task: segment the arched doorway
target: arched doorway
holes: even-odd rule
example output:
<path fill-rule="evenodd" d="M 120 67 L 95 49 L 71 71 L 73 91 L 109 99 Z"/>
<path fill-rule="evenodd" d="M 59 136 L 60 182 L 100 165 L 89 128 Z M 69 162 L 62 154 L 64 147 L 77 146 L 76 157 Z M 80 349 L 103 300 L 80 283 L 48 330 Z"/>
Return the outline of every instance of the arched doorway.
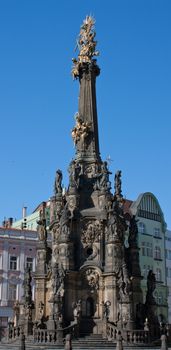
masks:
<path fill-rule="evenodd" d="M 90 318 L 94 316 L 94 311 L 95 313 L 94 306 L 94 302 L 93 298 L 89 297 L 88 297 L 86 301 L 86 317 Z"/>

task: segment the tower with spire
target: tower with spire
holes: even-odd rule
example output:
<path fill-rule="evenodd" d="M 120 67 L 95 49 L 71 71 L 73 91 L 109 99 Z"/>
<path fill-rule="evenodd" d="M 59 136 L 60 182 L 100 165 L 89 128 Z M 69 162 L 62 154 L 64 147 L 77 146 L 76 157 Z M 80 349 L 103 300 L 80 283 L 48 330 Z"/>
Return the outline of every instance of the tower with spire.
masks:
<path fill-rule="evenodd" d="M 39 223 L 39 231 L 43 232 L 38 249 L 37 269 L 35 274 L 36 286 L 36 318 L 36 322 L 50 330 L 58 330 L 59 339 L 62 339 L 62 330 L 75 325 L 79 334 L 92 333 L 101 334 L 106 331 L 106 324 L 110 323 L 120 328 L 131 329 L 135 328 L 136 304 L 142 302 L 141 293 L 138 285 L 141 277 L 139 269 L 131 267 L 130 251 L 138 251 L 136 239 L 132 242 L 132 237 L 136 235 L 136 221 L 133 226 L 134 233 L 130 227 L 130 234 L 124 214 L 124 199 L 122 195 L 121 180 L 121 171 L 116 172 L 114 180 L 114 193 L 112 193 L 110 178 L 110 173 L 107 162 L 101 160 L 99 148 L 98 125 L 96 97 L 96 78 L 100 73 L 100 69 L 97 64 L 96 57 L 100 54 L 96 49 L 95 31 L 94 26 L 95 21 L 91 16 L 87 16 L 81 27 L 77 43 L 78 51 L 78 57 L 73 59 L 72 75 L 74 79 L 79 81 L 80 89 L 78 111 L 75 116 L 75 124 L 71 134 L 75 147 L 75 156 L 69 165 L 69 183 L 65 195 L 62 190 L 62 170 L 57 170 L 55 179 L 54 194 L 51 198 L 49 233 L 53 242 L 49 248 L 47 241 L 47 235 L 43 226 L 43 221 Z M 125 239 L 126 231 L 130 238 L 130 249 L 125 247 Z"/>

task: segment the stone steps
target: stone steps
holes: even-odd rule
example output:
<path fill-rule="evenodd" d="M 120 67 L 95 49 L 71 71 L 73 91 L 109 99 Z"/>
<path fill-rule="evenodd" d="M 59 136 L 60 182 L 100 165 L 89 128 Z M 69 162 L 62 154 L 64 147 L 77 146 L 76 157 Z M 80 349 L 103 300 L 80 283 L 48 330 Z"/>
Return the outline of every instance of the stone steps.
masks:
<path fill-rule="evenodd" d="M 110 342 L 105 339 L 100 335 L 92 334 L 93 335 L 89 336 L 88 335 L 78 339 L 74 339 L 72 342 L 72 349 L 75 350 L 101 350 L 112 349 L 116 349 L 116 344 Z M 33 339 L 26 339 L 26 350 L 52 350 L 56 349 L 57 350 L 64 350 L 64 345 L 50 344 L 43 345 L 39 344 L 34 344 L 32 340 Z M 123 344 L 123 349 L 126 350 L 155 350 L 160 349 L 160 346 L 138 346 L 130 345 L 130 346 Z M 19 350 L 20 348 L 20 343 L 18 339 L 17 341 L 16 341 L 12 343 L 0 343 L 0 350 Z M 168 350 L 171 350 L 171 347 L 169 347 Z"/>
<path fill-rule="evenodd" d="M 55 350 L 53 349 L 60 350 L 64 350 L 64 345 L 63 347 L 59 347 L 56 345 L 55 344 L 52 348 L 51 344 L 49 347 L 48 345 L 44 346 L 29 344 L 31 345 L 26 345 L 26 350 L 46 350 Z M 94 345 L 94 347 L 85 346 L 83 347 L 77 344 L 77 347 L 73 345 L 72 348 L 73 350 L 77 349 L 78 350 L 87 350 L 91 349 L 92 350 L 98 350 L 98 349 L 102 350 L 106 350 L 108 348 L 106 347 L 99 347 L 99 345 L 98 344 Z M 143 347 L 139 347 L 123 346 L 124 350 L 160 350 L 160 347 L 153 347 L 149 346 Z M 0 344 L 0 350 L 19 350 L 19 343 L 18 345 L 4 344 Z M 113 343 L 112 349 L 116 349 L 116 345 L 114 344 Z M 169 347 L 168 350 L 171 350 L 171 347 Z"/>

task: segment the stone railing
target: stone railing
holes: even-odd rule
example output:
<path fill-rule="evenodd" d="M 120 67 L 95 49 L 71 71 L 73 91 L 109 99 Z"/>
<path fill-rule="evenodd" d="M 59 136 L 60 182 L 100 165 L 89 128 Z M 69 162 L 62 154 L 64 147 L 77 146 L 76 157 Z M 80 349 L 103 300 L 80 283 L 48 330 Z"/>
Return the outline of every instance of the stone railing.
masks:
<path fill-rule="evenodd" d="M 34 328 L 33 333 L 34 342 L 37 343 L 41 344 L 52 343 L 58 343 L 62 344 L 64 341 L 65 337 L 67 334 L 71 334 L 73 339 L 74 338 L 77 337 L 78 333 L 78 326 L 77 322 L 73 322 L 72 324 L 67 327 L 63 328 L 59 328 L 55 330 L 39 329 Z"/>
<path fill-rule="evenodd" d="M 115 327 L 112 323 L 108 322 L 106 324 L 106 333 L 105 337 L 106 336 L 108 340 L 112 341 L 116 341 L 118 331 L 117 330 L 116 325 Z"/>
<path fill-rule="evenodd" d="M 127 330 L 122 329 L 120 332 L 124 341 L 129 344 L 145 344 L 149 343 L 149 331 L 141 330 Z M 106 327 L 106 336 L 108 340 L 115 342 L 117 339 L 118 330 L 116 326 L 109 322 L 107 322 Z"/>
<path fill-rule="evenodd" d="M 34 342 L 37 343 L 56 343 L 57 341 L 57 330 L 50 330 L 52 331 L 45 329 L 34 329 L 33 335 L 34 339 Z"/>
<path fill-rule="evenodd" d="M 149 343 L 149 331 L 141 330 L 123 330 L 123 338 L 127 343 L 136 344 L 145 344 Z"/>
<path fill-rule="evenodd" d="M 13 340 L 19 338 L 21 334 L 21 327 L 17 326 L 19 327 L 14 327 L 11 323 L 8 328 L 8 338 L 9 340 Z"/>
<path fill-rule="evenodd" d="M 74 321 L 67 327 L 63 328 L 63 334 L 64 338 L 67 334 L 71 334 L 72 336 L 72 338 L 77 338 L 79 335 L 79 322 L 75 321 Z"/>

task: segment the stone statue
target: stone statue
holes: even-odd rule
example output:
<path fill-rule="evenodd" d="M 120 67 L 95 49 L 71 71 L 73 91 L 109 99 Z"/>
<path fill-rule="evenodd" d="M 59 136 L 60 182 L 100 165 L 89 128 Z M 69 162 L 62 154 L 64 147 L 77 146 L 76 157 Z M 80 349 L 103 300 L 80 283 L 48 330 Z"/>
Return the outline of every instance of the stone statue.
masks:
<path fill-rule="evenodd" d="M 128 240 L 129 246 L 135 245 L 133 246 L 137 245 L 138 232 L 137 221 L 135 218 L 135 215 L 133 215 L 130 221 L 129 232 Z"/>
<path fill-rule="evenodd" d="M 61 295 L 59 296 L 63 296 L 64 290 L 64 282 L 65 272 L 63 268 L 63 265 L 59 266 L 58 262 L 57 264 L 56 262 L 52 268 L 52 281 L 53 295 L 56 296 L 59 294 Z"/>
<path fill-rule="evenodd" d="M 29 268 L 26 268 L 24 276 L 23 286 L 24 294 L 23 293 L 24 304 L 25 308 L 27 306 L 31 306 L 32 304 L 32 291 L 31 280 L 32 282 L 31 272 Z"/>
<path fill-rule="evenodd" d="M 78 188 L 79 186 L 79 177 L 81 170 L 81 166 L 77 163 L 76 162 L 74 159 L 70 164 L 68 171 L 69 171 L 69 187 L 71 188 L 75 188 L 73 187 Z"/>
<path fill-rule="evenodd" d="M 64 208 L 62 212 L 62 214 L 60 220 L 60 233 L 64 235 L 64 236 L 68 236 L 70 232 L 69 225 L 70 212 L 68 208 L 68 203 L 66 203 Z"/>
<path fill-rule="evenodd" d="M 129 297 L 131 293 L 131 281 L 128 275 L 128 273 L 127 269 L 126 264 L 123 264 L 121 268 L 120 269 L 118 276 L 118 281 L 119 293 L 121 302 L 125 302 L 129 301 Z"/>
<path fill-rule="evenodd" d="M 96 35 L 96 33 L 94 29 L 95 20 L 90 16 L 86 16 L 86 18 L 81 26 L 79 37 L 77 42 L 77 46 L 80 52 L 79 51 L 78 59 L 73 58 L 75 59 L 72 60 L 74 65 L 72 69 L 72 74 L 74 79 L 77 79 L 79 76 L 79 67 L 86 63 L 90 64 L 92 61 L 93 56 L 98 56 L 100 52 L 96 51 L 96 46 L 97 42 L 94 39 Z"/>
<path fill-rule="evenodd" d="M 39 304 L 38 308 L 39 314 L 38 313 L 38 318 L 41 322 L 43 320 L 44 312 L 44 305 L 42 301 L 40 301 Z"/>
<path fill-rule="evenodd" d="M 100 191 L 106 190 L 110 190 L 111 186 L 111 184 L 109 180 L 109 174 L 111 174 L 111 171 L 110 173 L 107 166 L 107 162 L 105 160 L 101 165 L 101 173 L 96 176 L 97 178 L 97 180 L 94 186 L 94 189 L 97 190 L 102 190 Z"/>
<path fill-rule="evenodd" d="M 122 197 L 122 193 L 121 186 L 122 182 L 121 184 L 121 172 L 122 171 L 118 170 L 115 175 L 114 181 L 115 195 L 117 197 Z"/>
<path fill-rule="evenodd" d="M 74 320 L 77 321 L 80 319 L 81 313 L 81 300 L 80 300 L 77 302 L 73 303 L 73 310 Z"/>
<path fill-rule="evenodd" d="M 111 302 L 110 301 L 107 301 L 103 304 L 104 316 L 107 321 L 109 319 L 110 311 Z"/>
<path fill-rule="evenodd" d="M 55 195 L 58 194 L 62 194 L 62 176 L 63 178 L 62 173 L 62 172 L 59 168 L 56 172 L 56 174 L 54 188 Z"/>
<path fill-rule="evenodd" d="M 42 218 L 39 218 L 41 219 L 37 221 L 38 227 L 37 226 L 38 236 L 40 241 L 46 242 L 47 238 L 46 222 L 46 219 Z"/>
<path fill-rule="evenodd" d="M 155 275 L 152 270 L 149 270 L 149 272 L 147 278 L 147 297 L 148 301 L 154 301 L 153 293 L 156 287 L 156 280 Z"/>
<path fill-rule="evenodd" d="M 114 238 L 114 239 L 123 243 L 124 238 L 124 234 L 126 230 L 127 226 L 124 218 L 122 214 L 122 211 L 117 201 L 114 201 L 112 206 L 112 210 L 109 210 L 108 230 L 108 239 Z"/>
<path fill-rule="evenodd" d="M 96 289 L 96 291 L 99 287 L 99 275 L 96 270 L 89 268 L 91 269 L 86 270 L 86 277 L 88 284 L 89 285 L 91 289 Z"/>

